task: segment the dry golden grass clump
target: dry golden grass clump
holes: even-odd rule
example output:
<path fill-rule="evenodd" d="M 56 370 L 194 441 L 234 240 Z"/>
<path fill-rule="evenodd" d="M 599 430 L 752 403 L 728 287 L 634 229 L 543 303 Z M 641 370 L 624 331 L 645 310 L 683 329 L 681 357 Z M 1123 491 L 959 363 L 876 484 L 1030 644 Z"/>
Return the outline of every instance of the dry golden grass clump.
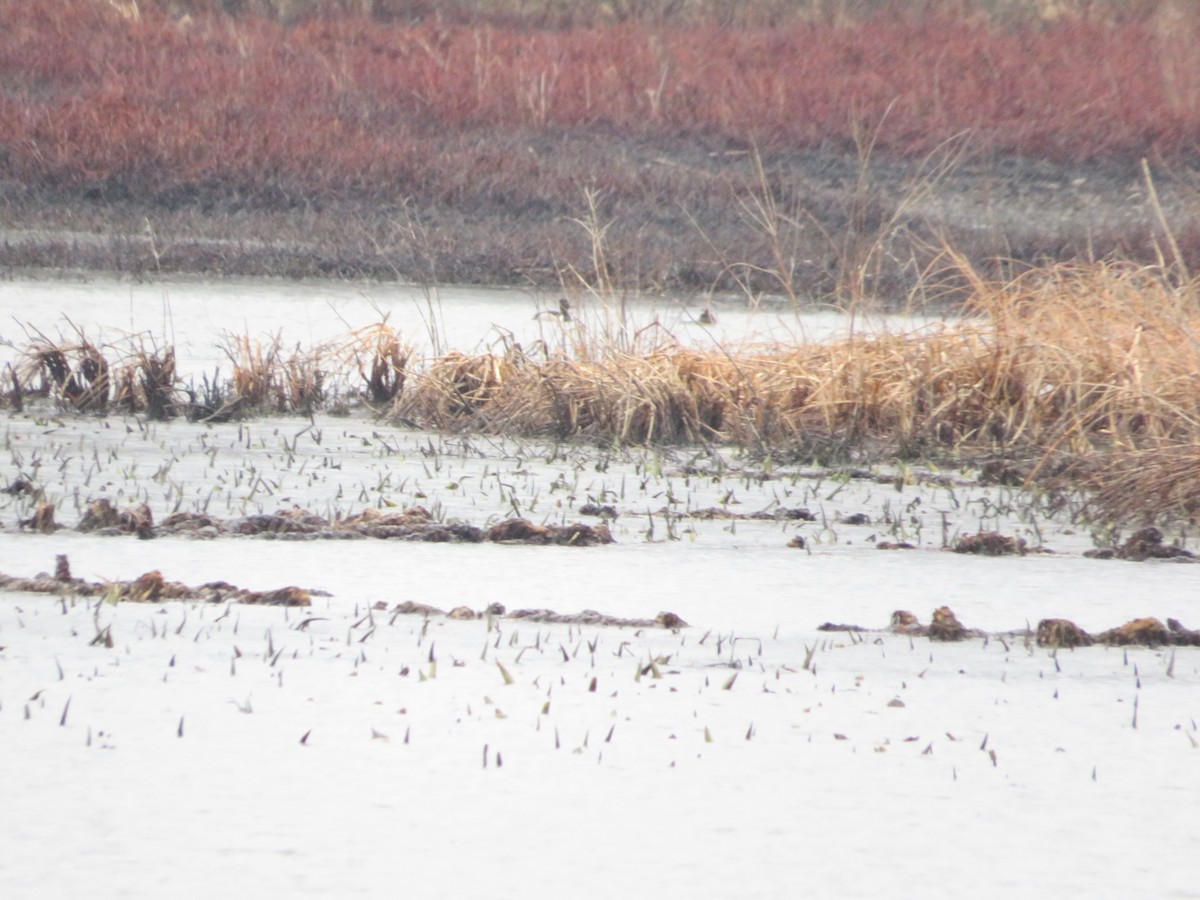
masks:
<path fill-rule="evenodd" d="M 592 341 L 585 358 L 558 353 L 545 358 L 451 354 L 438 360 L 398 407 L 402 415 L 440 427 L 602 437 L 623 443 L 715 441 L 775 445 L 822 438 L 849 447 L 873 440 L 910 454 L 950 448 L 1087 452 L 1095 448 L 1133 448 L 1193 439 L 1200 421 L 1200 357 L 1194 335 L 1200 334 L 1200 321 L 1190 288 L 1173 285 L 1162 271 L 1098 264 L 1040 269 L 1005 284 L 990 284 L 968 269 L 971 291 L 967 317 L 961 325 L 818 345 L 777 346 L 700 352 L 667 341 L 644 352 L 604 351 L 602 341 Z"/>
<path fill-rule="evenodd" d="M 144 413 L 155 419 L 168 419 L 178 414 L 182 406 L 178 396 L 174 347 L 148 349 L 140 338 L 133 338 L 124 353 L 116 352 L 112 364 L 101 349 L 92 343 L 78 330 L 78 342 L 55 341 L 42 336 L 24 350 L 22 363 L 8 371 L 12 387 L 8 398 L 14 409 L 22 409 L 25 395 L 48 397 L 61 407 L 83 412 L 106 413 L 111 406 L 123 412 Z M 113 355 L 114 348 L 106 345 L 105 350 Z"/>
<path fill-rule="evenodd" d="M 43 339 L 26 348 L 24 365 L 14 372 L 12 378 L 15 393 L 20 394 L 22 385 L 36 383 L 29 392 L 52 397 L 60 404 L 80 411 L 103 412 L 107 409 L 110 397 L 109 365 L 100 350 L 81 336 L 80 341 L 74 344 L 60 344 Z M 20 406 L 19 400 L 13 405 Z"/>
<path fill-rule="evenodd" d="M 394 402 L 403 390 L 409 363 L 414 353 L 414 347 L 403 340 L 399 332 L 389 326 L 386 321 L 352 332 L 350 340 L 339 354 L 340 358 L 350 363 L 357 372 L 364 385 L 365 400 L 374 407 L 384 406 Z"/>
<path fill-rule="evenodd" d="M 239 409 L 268 410 L 284 413 L 310 413 L 319 407 L 326 398 L 325 383 L 326 374 L 321 364 L 323 347 L 316 347 L 305 353 L 298 347 L 291 353 L 285 356 L 280 335 L 269 341 L 253 339 L 246 335 L 228 335 L 223 348 L 232 365 L 231 400 Z"/>
<path fill-rule="evenodd" d="M 452 352 L 433 361 L 416 389 L 400 397 L 394 411 L 401 417 L 439 428 L 456 428 L 469 421 L 475 429 L 496 431 L 501 429 L 489 428 L 486 420 L 491 416 L 491 404 L 508 380 L 515 374 L 516 364 L 513 359 L 488 353 L 470 356 L 457 352 Z"/>

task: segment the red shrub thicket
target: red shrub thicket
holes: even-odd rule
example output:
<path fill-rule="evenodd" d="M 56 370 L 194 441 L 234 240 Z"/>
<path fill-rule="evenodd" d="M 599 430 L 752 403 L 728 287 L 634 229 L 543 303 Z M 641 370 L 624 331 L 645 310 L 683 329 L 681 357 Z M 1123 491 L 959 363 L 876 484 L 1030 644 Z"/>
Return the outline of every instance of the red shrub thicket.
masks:
<path fill-rule="evenodd" d="M 974 153 L 1022 154 L 1066 162 L 1101 157 L 1182 156 L 1200 146 L 1200 27 L 1167 27 L 1153 20 L 1103 24 L 1079 20 L 1013 29 L 947 17 L 872 17 L 852 25 L 796 22 L 773 29 L 633 23 L 565 30 L 381 22 L 350 14 L 287 25 L 254 16 L 203 15 L 178 20 L 148 5 L 135 19 L 94 0 L 0 1 L 0 176 L 57 189 L 158 193 L 220 184 L 224 190 L 440 192 L 443 197 L 517 177 L 555 177 L 487 139 L 501 132 L 599 128 L 620 133 L 703 137 L 719 143 L 773 150 L 853 147 L 857 136 L 874 133 L 878 152 L 916 156 L 965 131 Z"/>

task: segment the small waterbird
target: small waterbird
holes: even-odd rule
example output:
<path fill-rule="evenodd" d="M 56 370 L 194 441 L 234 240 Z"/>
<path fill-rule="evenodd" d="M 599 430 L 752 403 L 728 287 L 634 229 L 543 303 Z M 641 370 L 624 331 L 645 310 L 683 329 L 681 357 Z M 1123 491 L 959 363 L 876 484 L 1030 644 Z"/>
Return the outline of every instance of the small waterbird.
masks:
<path fill-rule="evenodd" d="M 559 298 L 557 310 L 545 310 L 536 314 L 534 318 L 540 318 L 543 316 L 552 316 L 560 318 L 562 322 L 567 322 L 571 321 L 570 308 L 570 303 L 566 297 Z"/>

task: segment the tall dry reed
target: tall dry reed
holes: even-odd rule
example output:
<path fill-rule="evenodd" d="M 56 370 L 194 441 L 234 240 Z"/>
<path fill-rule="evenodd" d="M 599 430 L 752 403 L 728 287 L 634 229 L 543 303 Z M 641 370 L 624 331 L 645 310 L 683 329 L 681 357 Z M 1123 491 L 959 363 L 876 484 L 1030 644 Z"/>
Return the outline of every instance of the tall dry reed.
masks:
<path fill-rule="evenodd" d="M 770 445 L 833 441 L 846 449 L 872 443 L 907 454 L 967 450 L 1089 453 L 1096 449 L 1141 447 L 1191 441 L 1200 436 L 1200 316 L 1190 287 L 1174 285 L 1163 271 L 1113 264 L 1089 264 L 1039 269 L 1005 283 L 990 283 L 969 269 L 959 273 L 970 283 L 969 315 L 960 322 L 922 331 L 820 344 L 758 347 L 706 352 L 681 347 L 663 333 L 658 345 L 632 353 L 593 337 L 582 354 L 570 353 L 568 344 L 544 358 L 454 354 L 436 361 L 397 407 L 399 415 L 439 427 L 602 438 L 622 442 L 726 441 Z"/>

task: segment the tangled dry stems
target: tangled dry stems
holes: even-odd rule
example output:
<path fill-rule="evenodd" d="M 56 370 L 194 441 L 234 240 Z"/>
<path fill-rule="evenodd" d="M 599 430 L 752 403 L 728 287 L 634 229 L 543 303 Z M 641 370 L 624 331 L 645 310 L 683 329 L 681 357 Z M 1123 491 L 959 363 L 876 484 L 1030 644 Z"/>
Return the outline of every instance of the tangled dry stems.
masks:
<path fill-rule="evenodd" d="M 819 436 L 851 446 L 878 440 L 905 453 L 968 449 L 1062 451 L 1085 455 L 1095 450 L 1174 445 L 1196 439 L 1200 422 L 1200 357 L 1194 336 L 1200 323 L 1191 286 L 1174 286 L 1162 271 L 1112 264 L 1043 268 L 1005 284 L 991 284 L 975 275 L 968 319 L 918 332 L 853 338 L 828 344 L 752 347 L 733 352 L 702 352 L 666 343 L 645 353 L 591 351 L 585 359 L 558 354 L 540 361 L 524 355 L 453 354 L 436 361 L 395 407 L 398 415 L 444 428 L 565 436 L 580 435 L 634 443 L 721 441 L 766 445 L 797 444 Z"/>

